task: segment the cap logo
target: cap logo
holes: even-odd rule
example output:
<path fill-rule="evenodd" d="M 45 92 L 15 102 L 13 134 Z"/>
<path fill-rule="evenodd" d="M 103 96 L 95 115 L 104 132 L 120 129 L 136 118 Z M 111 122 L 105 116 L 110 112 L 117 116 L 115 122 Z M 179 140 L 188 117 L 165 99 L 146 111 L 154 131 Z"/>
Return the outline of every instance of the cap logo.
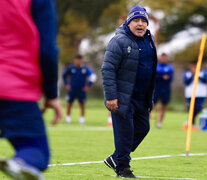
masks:
<path fill-rule="evenodd" d="M 148 16 L 146 12 L 142 11 L 136 11 L 132 13 L 127 17 L 127 21 L 130 19 L 134 16 L 139 15 L 143 16 L 148 19 Z"/>

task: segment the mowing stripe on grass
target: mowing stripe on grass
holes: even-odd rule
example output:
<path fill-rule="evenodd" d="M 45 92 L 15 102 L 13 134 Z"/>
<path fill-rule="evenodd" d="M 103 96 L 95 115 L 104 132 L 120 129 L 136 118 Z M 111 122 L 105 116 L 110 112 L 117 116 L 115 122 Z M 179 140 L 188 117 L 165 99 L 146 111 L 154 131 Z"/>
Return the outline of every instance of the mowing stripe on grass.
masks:
<path fill-rule="evenodd" d="M 175 180 L 199 180 L 195 178 L 185 178 L 171 177 L 159 177 L 145 176 L 137 176 L 138 178 L 147 179 L 160 179 Z M 68 174 L 66 175 L 73 176 L 88 176 L 88 174 Z M 95 176 L 99 177 L 103 177 L 106 175 L 92 175 Z M 115 175 L 111 175 L 111 177 L 117 177 Z"/>
<path fill-rule="evenodd" d="M 94 164 L 98 164 L 103 163 L 103 159 L 102 161 L 98 161 L 84 162 L 67 163 L 57 164 L 50 164 L 49 167 L 60 166 L 68 166 L 79 165 Z M 184 154 L 180 154 L 178 155 L 166 155 L 154 156 L 142 157 L 132 158 L 132 160 L 138 160 L 153 159 L 167 158 L 174 157 L 181 157 L 186 155 Z M 206 156 L 207 154 L 207 153 L 192 153 L 188 156 Z"/>
<path fill-rule="evenodd" d="M 111 127 L 107 127 L 93 126 L 95 127 L 91 126 L 86 126 L 88 127 L 83 126 L 79 127 L 74 127 L 67 126 L 58 128 L 54 127 L 48 127 L 49 130 L 56 131 L 112 131 L 112 128 Z"/>
<path fill-rule="evenodd" d="M 138 176 L 138 178 L 152 179 L 161 179 L 174 180 L 199 180 L 195 178 L 185 178 L 171 177 L 158 177 L 144 176 Z"/>

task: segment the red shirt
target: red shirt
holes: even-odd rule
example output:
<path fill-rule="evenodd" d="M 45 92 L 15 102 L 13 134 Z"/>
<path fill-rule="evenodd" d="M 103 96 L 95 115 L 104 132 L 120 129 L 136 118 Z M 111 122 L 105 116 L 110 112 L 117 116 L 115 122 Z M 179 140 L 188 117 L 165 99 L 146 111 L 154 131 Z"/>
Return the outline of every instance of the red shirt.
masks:
<path fill-rule="evenodd" d="M 32 18 L 31 13 L 31 0 L 2 0 L 0 7 L 0 99 L 20 100 L 31 101 L 37 101 L 41 97 L 42 91 L 42 81 L 39 58 L 39 50 L 40 46 L 39 39 L 39 34 L 36 26 Z"/>

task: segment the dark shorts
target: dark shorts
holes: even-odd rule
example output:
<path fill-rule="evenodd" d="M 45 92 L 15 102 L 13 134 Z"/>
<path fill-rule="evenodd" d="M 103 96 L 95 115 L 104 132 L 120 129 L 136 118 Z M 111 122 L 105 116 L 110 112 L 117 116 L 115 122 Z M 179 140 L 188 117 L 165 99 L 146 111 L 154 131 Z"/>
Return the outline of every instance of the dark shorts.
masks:
<path fill-rule="evenodd" d="M 0 137 L 8 138 L 21 137 L 32 137 L 30 138 L 45 137 L 46 135 L 46 131 L 44 123 L 42 116 L 42 114 L 38 106 L 37 102 L 18 101 L 8 100 L 4 100 L 0 99 Z"/>
<path fill-rule="evenodd" d="M 194 112 L 194 116 L 196 114 L 197 115 L 203 108 L 203 106 L 205 102 L 205 98 L 201 97 L 197 97 L 198 98 L 195 98 Z M 187 105 L 188 111 L 190 107 L 191 98 L 186 98 Z"/>
<path fill-rule="evenodd" d="M 171 94 L 170 88 L 155 88 L 154 97 L 154 103 L 155 105 L 158 101 L 162 101 L 160 102 L 164 105 L 166 105 L 170 102 L 170 98 Z"/>
<path fill-rule="evenodd" d="M 72 90 L 68 92 L 67 98 L 67 102 L 70 102 L 71 103 L 77 98 L 80 103 L 85 103 L 86 99 L 86 92 L 81 90 Z"/>

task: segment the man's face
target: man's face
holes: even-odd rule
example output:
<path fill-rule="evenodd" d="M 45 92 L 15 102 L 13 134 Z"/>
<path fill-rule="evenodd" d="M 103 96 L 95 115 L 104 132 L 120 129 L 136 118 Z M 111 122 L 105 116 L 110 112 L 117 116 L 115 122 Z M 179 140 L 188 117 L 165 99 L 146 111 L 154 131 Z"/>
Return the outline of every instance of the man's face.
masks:
<path fill-rule="evenodd" d="M 196 68 L 197 65 L 195 64 L 190 64 L 189 69 L 190 67 L 190 71 L 194 74 L 195 74 Z"/>
<path fill-rule="evenodd" d="M 137 19 L 133 19 L 128 25 L 128 26 L 133 34 L 138 37 L 143 37 L 145 34 L 147 29 L 147 25 L 148 25 L 146 20 L 145 20 L 141 18 L 135 18 Z"/>
<path fill-rule="evenodd" d="M 168 55 L 164 54 L 160 56 L 159 61 L 160 63 L 165 64 L 167 63 L 169 58 Z"/>
<path fill-rule="evenodd" d="M 81 67 L 83 63 L 83 59 L 81 58 L 75 58 L 74 61 L 74 65 L 78 67 Z"/>

